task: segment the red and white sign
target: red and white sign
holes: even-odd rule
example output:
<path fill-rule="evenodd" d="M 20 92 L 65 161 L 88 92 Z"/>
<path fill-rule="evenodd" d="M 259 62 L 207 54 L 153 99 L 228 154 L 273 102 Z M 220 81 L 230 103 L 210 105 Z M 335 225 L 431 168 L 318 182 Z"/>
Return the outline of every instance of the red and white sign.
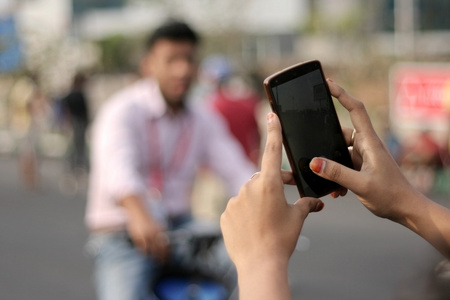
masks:
<path fill-rule="evenodd" d="M 422 128 L 431 129 L 446 129 L 450 116 L 450 64 L 400 64 L 391 69 L 391 119 L 397 126 L 404 127 Z"/>

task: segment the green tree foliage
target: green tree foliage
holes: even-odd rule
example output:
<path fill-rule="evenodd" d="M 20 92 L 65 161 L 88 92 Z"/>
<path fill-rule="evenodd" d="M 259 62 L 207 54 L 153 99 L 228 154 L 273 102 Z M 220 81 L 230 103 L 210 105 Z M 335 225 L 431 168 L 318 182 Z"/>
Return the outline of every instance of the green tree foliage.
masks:
<path fill-rule="evenodd" d="M 114 35 L 98 41 L 97 42 L 101 52 L 100 67 L 103 72 L 113 73 L 122 72 L 135 71 L 138 64 L 139 38 L 129 38 L 122 35 Z"/>

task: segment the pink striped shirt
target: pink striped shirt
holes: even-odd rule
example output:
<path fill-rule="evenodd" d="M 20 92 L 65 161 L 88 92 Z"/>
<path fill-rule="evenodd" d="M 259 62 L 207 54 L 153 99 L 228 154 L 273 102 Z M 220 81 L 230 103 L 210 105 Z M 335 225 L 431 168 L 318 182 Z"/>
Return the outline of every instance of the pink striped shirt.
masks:
<path fill-rule="evenodd" d="M 160 190 L 162 203 L 170 215 L 175 216 L 191 212 L 191 193 L 197 167 L 204 164 L 216 171 L 224 180 L 230 195 L 237 194 L 240 187 L 255 171 L 253 165 L 247 160 L 241 147 L 230 134 L 224 122 L 219 115 L 205 109 L 187 107 L 183 112 L 175 115 L 169 111 L 155 81 L 151 79 L 143 79 L 113 96 L 103 107 L 97 118 L 93 127 L 91 147 L 91 167 L 86 222 L 90 229 L 122 228 L 126 225 L 127 217 L 123 208 L 117 203 L 121 198 L 132 195 L 140 196 L 142 200 L 150 203 L 152 195 L 149 191 L 153 188 Z"/>

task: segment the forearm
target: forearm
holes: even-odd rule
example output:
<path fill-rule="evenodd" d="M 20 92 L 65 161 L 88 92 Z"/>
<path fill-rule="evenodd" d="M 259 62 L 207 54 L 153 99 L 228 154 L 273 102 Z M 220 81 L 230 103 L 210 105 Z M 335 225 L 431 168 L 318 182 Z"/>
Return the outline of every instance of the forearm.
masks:
<path fill-rule="evenodd" d="M 288 300 L 292 299 L 288 279 L 288 268 L 287 263 L 280 263 L 272 261 L 261 261 L 245 268 L 238 269 L 239 297 L 240 300 L 251 300 L 255 299 L 264 300 L 271 300 L 275 299 L 280 300 Z"/>
<path fill-rule="evenodd" d="M 164 233 L 165 231 L 165 227 L 161 225 L 158 221 L 153 218 L 151 213 L 147 211 L 145 205 L 140 197 L 136 196 L 129 196 L 122 199 L 119 203 L 127 210 L 128 218 L 127 230 L 136 248 L 141 250 L 144 254 L 150 254 L 155 258 L 164 261 L 168 254 L 168 245 L 166 237 Z"/>
<path fill-rule="evenodd" d="M 134 222 L 135 221 L 148 223 L 154 226 L 160 226 L 160 220 L 154 217 L 153 212 L 148 210 L 150 209 L 145 205 L 143 200 L 140 196 L 136 195 L 129 195 L 119 200 L 118 204 L 125 208 L 125 210 L 128 216 L 130 221 Z"/>
<path fill-rule="evenodd" d="M 120 199 L 118 203 L 123 207 L 124 207 L 128 214 L 133 215 L 139 214 L 143 214 L 146 210 L 144 206 L 144 204 L 139 196 L 135 195 L 130 195 Z"/>
<path fill-rule="evenodd" d="M 399 219 L 399 223 L 405 226 L 415 232 L 426 240 L 445 256 L 450 259 L 450 210 L 447 208 L 442 206 L 419 193 L 415 193 L 410 200 L 408 206 L 405 205 L 406 209 L 404 214 L 404 218 Z"/>

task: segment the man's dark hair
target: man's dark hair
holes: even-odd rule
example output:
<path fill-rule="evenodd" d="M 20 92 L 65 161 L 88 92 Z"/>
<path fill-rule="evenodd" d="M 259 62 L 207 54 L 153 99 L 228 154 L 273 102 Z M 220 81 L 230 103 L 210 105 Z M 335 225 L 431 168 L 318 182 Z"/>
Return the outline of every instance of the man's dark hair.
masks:
<path fill-rule="evenodd" d="M 200 39 L 198 35 L 190 26 L 183 22 L 171 20 L 165 23 L 156 29 L 149 37 L 146 44 L 146 49 L 150 50 L 158 40 L 166 39 L 172 41 L 186 41 L 191 42 L 195 45 L 199 44 Z"/>

